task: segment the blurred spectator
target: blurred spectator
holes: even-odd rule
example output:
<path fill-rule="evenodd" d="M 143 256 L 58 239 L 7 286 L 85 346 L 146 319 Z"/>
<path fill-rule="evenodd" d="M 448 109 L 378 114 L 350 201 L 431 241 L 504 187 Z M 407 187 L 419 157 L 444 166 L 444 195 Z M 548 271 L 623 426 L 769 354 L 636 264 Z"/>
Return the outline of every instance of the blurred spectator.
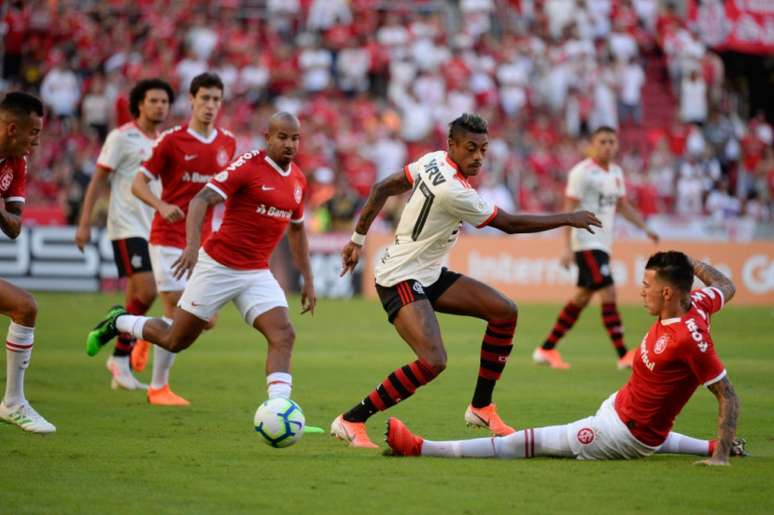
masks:
<path fill-rule="evenodd" d="M 40 90 L 41 98 L 55 116 L 62 118 L 67 118 L 75 116 L 81 96 L 80 84 L 76 75 L 67 64 L 64 56 L 59 52 L 53 52 L 51 56 L 52 62 L 52 67 L 42 81 Z"/>
<path fill-rule="evenodd" d="M 619 77 L 620 99 L 619 117 L 622 124 L 631 123 L 635 125 L 640 125 L 642 120 L 642 88 L 645 83 L 645 73 L 635 57 L 631 57 L 626 65 L 622 65 Z"/>
<path fill-rule="evenodd" d="M 680 119 L 686 123 L 691 123 L 702 124 L 706 121 L 708 113 L 707 87 L 705 81 L 696 68 L 690 70 L 687 76 L 683 78 L 680 93 Z"/>
<path fill-rule="evenodd" d="M 96 130 L 100 140 L 104 140 L 107 134 L 109 122 L 110 122 L 111 102 L 105 92 L 105 86 L 103 76 L 96 75 L 91 80 L 89 91 L 84 97 L 81 106 L 81 118 L 84 126 Z"/>

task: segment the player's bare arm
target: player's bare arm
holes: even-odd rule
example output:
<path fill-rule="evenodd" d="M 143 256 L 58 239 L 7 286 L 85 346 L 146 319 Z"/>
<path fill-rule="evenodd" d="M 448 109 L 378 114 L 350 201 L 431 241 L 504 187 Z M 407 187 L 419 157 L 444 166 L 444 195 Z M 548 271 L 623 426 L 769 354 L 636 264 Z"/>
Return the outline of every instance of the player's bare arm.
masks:
<path fill-rule="evenodd" d="M 565 268 L 569 268 L 573 262 L 573 252 L 571 246 L 571 227 L 568 226 L 564 231 L 565 246 L 565 250 L 560 260 L 560 264 Z M 573 212 L 577 210 L 580 205 L 580 200 L 573 197 L 566 196 L 564 202 L 564 212 Z"/>
<path fill-rule="evenodd" d="M 588 211 L 581 211 L 561 213 L 550 215 L 533 215 L 513 214 L 500 210 L 489 225 L 498 229 L 508 234 L 540 232 L 564 226 L 586 229 L 593 234 L 593 227 L 602 227 L 602 223 L 595 214 Z"/>
<path fill-rule="evenodd" d="M 628 221 L 645 232 L 649 239 L 651 239 L 654 243 L 658 243 L 659 237 L 655 232 L 649 229 L 641 215 L 626 197 L 620 197 L 617 202 L 617 208 L 621 215 Z"/>
<path fill-rule="evenodd" d="M 209 207 L 225 201 L 224 197 L 211 188 L 203 187 L 194 197 L 189 204 L 188 211 L 188 215 L 186 219 L 186 247 L 178 259 L 173 264 L 173 272 L 176 279 L 179 279 L 184 276 L 190 278 L 194 267 L 198 259 L 198 252 L 201 245 L 201 230 L 203 221 Z"/>
<path fill-rule="evenodd" d="M 22 221 L 21 217 L 23 209 L 23 203 L 19 202 L 9 202 L 5 201 L 4 206 L 0 207 L 0 228 L 10 239 L 16 239 L 20 234 L 22 226 Z"/>
<path fill-rule="evenodd" d="M 722 379 L 712 384 L 707 388 L 716 396 L 719 405 L 718 426 L 717 434 L 718 438 L 718 443 L 712 456 L 708 459 L 697 462 L 697 464 L 710 465 L 729 465 L 729 457 L 736 433 L 737 422 L 740 406 L 740 402 L 732 385 L 727 376 Z"/>
<path fill-rule="evenodd" d="M 734 283 L 730 279 L 717 269 L 707 263 L 695 259 L 691 259 L 694 270 L 694 275 L 702 281 L 705 285 L 714 287 L 722 292 L 725 303 L 729 302 L 735 294 L 736 290 Z"/>
<path fill-rule="evenodd" d="M 371 224 L 383 207 L 389 197 L 402 194 L 410 190 L 412 186 L 402 171 L 389 176 L 372 187 L 368 198 L 361 212 L 354 232 L 363 235 L 367 234 Z M 362 246 L 351 241 L 347 243 L 342 251 L 342 267 L 341 276 L 354 269 L 359 260 L 359 256 Z"/>
<path fill-rule="evenodd" d="M 302 314 L 309 312 L 313 315 L 317 300 L 311 268 L 308 239 L 305 231 L 303 222 L 299 223 L 290 223 L 288 230 L 288 241 L 294 264 L 300 271 L 303 278 L 303 284 L 301 290 Z"/>
<path fill-rule="evenodd" d="M 133 180 L 131 190 L 134 195 L 146 204 L 150 206 L 157 211 L 167 222 L 172 223 L 184 219 L 185 215 L 181 208 L 173 204 L 169 204 L 163 201 L 157 196 L 153 192 L 150 187 L 149 182 L 152 180 L 143 173 L 137 173 Z"/>
<path fill-rule="evenodd" d="M 106 195 L 109 191 L 108 179 L 110 173 L 110 169 L 98 165 L 89 183 L 84 199 L 81 214 L 75 236 L 75 244 L 82 253 L 85 246 L 91 239 L 91 232 L 90 221 L 94 206 L 99 199 Z"/>

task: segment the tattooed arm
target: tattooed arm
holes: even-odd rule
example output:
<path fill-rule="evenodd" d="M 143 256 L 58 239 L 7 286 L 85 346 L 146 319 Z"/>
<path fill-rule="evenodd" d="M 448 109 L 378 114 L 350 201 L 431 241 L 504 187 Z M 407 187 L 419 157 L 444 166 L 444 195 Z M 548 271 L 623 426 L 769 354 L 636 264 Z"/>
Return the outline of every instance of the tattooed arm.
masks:
<path fill-rule="evenodd" d="M 173 265 L 173 273 L 177 280 L 185 275 L 189 278 L 198 259 L 198 252 L 201 245 L 201 232 L 202 224 L 208 208 L 214 205 L 225 201 L 224 197 L 213 189 L 205 186 L 194 197 L 189 204 L 188 209 L 188 214 L 186 218 L 186 247 L 183 252 Z"/>
<path fill-rule="evenodd" d="M 383 207 L 389 197 L 402 194 L 410 190 L 412 186 L 403 171 L 391 175 L 372 187 L 368 198 L 361 212 L 354 231 L 362 235 L 367 234 L 371 224 Z M 345 246 L 342 252 L 342 270 L 340 275 L 342 276 L 348 271 L 353 271 L 358 262 L 362 246 L 350 241 Z"/>
<path fill-rule="evenodd" d="M 738 416 L 740 407 L 740 402 L 728 377 L 724 378 L 708 386 L 708 389 L 716 396 L 719 405 L 718 428 L 717 432 L 718 442 L 713 455 L 709 458 L 697 463 L 708 465 L 729 465 L 729 455 L 734 441 Z"/>
<path fill-rule="evenodd" d="M 0 230 L 12 239 L 16 239 L 20 234 L 22 226 L 21 217 L 24 204 L 20 202 L 12 202 L 4 201 L 4 207 L 0 205 Z"/>
<path fill-rule="evenodd" d="M 691 260 L 694 270 L 694 275 L 707 285 L 717 288 L 723 293 L 724 303 L 729 302 L 735 293 L 735 286 L 731 280 L 715 268 L 708 264 L 698 260 L 693 259 Z"/>

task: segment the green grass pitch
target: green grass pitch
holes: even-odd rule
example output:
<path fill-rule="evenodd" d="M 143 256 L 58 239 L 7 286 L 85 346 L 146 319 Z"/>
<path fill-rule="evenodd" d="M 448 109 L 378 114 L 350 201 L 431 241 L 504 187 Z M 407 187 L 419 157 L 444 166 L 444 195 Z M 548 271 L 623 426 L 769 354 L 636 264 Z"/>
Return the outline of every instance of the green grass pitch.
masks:
<path fill-rule="evenodd" d="M 713 319 L 714 341 L 743 402 L 738 434 L 747 438 L 753 458 L 733 460 L 730 468 L 695 467 L 691 456 L 659 456 L 631 462 L 581 462 L 553 459 L 510 461 L 388 458 L 375 451 L 351 450 L 326 435 L 306 435 L 297 446 L 277 450 L 262 444 L 252 427 L 253 413 L 265 396 L 263 365 L 266 345 L 260 335 L 243 324 L 232 306 L 224 307 L 217 327 L 179 356 L 172 373 L 172 388 L 193 402 L 190 408 L 160 408 L 147 405 L 142 392 L 111 391 L 104 364 L 109 351 L 89 359 L 84 352 L 85 333 L 118 296 L 38 294 L 40 314 L 31 366 L 27 376 L 27 395 L 37 409 L 58 426 L 58 433 L 43 438 L 0 423 L 0 513 L 262 513 L 489 514 L 512 513 L 774 513 L 774 308 L 728 308 Z M 293 317 L 298 336 L 294 359 L 294 399 L 304 408 L 308 423 L 327 428 L 331 420 L 365 395 L 392 370 L 414 358 L 387 323 L 381 307 L 376 302 L 321 300 L 315 317 L 298 316 L 298 298 L 292 298 Z M 565 372 L 534 366 L 529 355 L 551 327 L 559 306 L 522 305 L 514 354 L 494 395 L 503 418 L 519 428 L 565 423 L 593 413 L 605 397 L 624 383 L 628 373 L 616 370 L 614 355 L 596 306 L 589 308 L 560 347 L 573 368 Z M 475 381 L 483 323 L 473 319 L 441 316 L 450 365 L 442 376 L 388 413 L 401 417 L 418 433 L 437 439 L 476 437 L 484 433 L 465 427 L 462 417 Z M 700 388 L 677 421 L 676 430 L 705 439 L 714 435 L 717 411 L 715 397 Z M 629 346 L 637 345 L 652 321 L 639 306 L 624 306 L 622 311 Z M 386 415 L 378 413 L 368 424 L 371 436 L 381 444 Z M 150 367 L 139 376 L 149 382 Z"/>

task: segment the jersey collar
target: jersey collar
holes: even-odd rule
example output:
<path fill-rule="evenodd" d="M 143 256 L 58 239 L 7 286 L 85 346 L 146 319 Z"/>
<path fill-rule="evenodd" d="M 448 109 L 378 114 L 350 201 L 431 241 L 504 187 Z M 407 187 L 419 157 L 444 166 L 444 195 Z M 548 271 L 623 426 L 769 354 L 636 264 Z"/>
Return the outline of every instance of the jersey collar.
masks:
<path fill-rule="evenodd" d="M 466 177 L 462 174 L 458 165 L 452 160 L 448 157 L 448 153 L 445 153 L 445 161 L 457 172 L 454 174 L 454 178 L 460 181 L 465 187 L 469 188 L 471 187 Z"/>
<path fill-rule="evenodd" d="M 199 133 L 195 131 L 189 126 L 186 130 L 192 136 L 199 141 L 205 144 L 209 144 L 213 142 L 216 138 L 218 133 L 218 129 L 214 128 L 210 135 L 206 138 Z"/>
<path fill-rule="evenodd" d="M 592 162 L 599 168 L 606 172 L 609 172 L 610 168 L 610 163 L 606 166 L 602 164 L 596 160 L 592 158 Z"/>
<path fill-rule="evenodd" d="M 265 155 L 264 160 L 282 176 L 285 177 L 289 176 L 291 171 L 291 164 L 288 165 L 288 169 L 284 170 L 272 159 L 267 155 Z"/>
<path fill-rule="evenodd" d="M 681 321 L 681 317 L 676 317 L 672 318 L 660 320 L 661 324 L 664 326 L 672 325 Z"/>

